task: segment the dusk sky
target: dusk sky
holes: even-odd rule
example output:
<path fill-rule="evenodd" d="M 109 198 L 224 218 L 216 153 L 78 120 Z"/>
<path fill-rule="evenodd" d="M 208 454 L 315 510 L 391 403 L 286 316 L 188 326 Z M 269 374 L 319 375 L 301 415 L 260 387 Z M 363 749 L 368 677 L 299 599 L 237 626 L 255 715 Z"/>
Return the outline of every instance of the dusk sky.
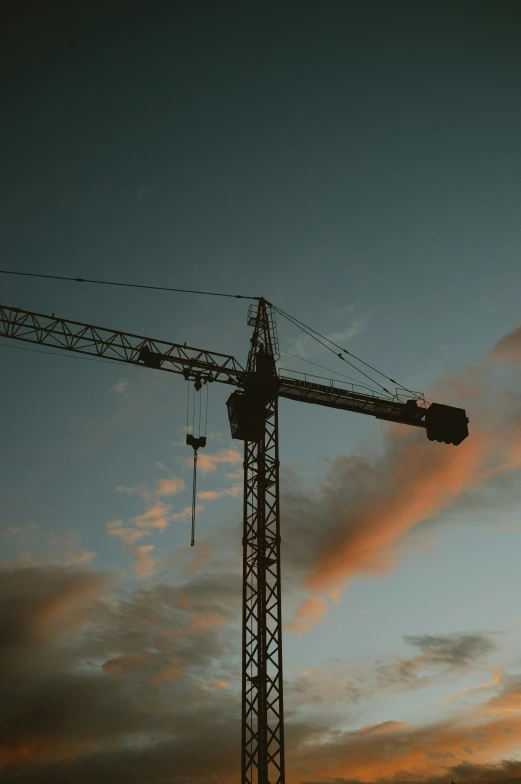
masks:
<path fill-rule="evenodd" d="M 286 770 L 288 784 L 520 782 L 521 776 L 521 4 L 515 1 L 367 0 L 191 3 L 179 2 L 14 3 L 2 16 L 1 269 L 265 297 L 409 388 L 468 411 L 470 436 L 458 447 L 428 442 L 424 431 L 287 400 L 280 401 Z M 185 444 L 188 384 L 179 375 L 99 361 L 2 338 L 0 345 L 2 442 L 0 476 L 0 778 L 21 784 L 238 784 L 240 777 L 242 442 L 231 440 L 225 405 L 230 389 L 214 383 L 208 390 L 208 445 L 201 451 L 195 548 L 190 548 L 191 450 Z M 0 275 L 0 304 L 233 355 L 244 365 L 251 339 L 246 301 Z M 361 376 L 279 317 L 280 369 L 334 378 Z"/>

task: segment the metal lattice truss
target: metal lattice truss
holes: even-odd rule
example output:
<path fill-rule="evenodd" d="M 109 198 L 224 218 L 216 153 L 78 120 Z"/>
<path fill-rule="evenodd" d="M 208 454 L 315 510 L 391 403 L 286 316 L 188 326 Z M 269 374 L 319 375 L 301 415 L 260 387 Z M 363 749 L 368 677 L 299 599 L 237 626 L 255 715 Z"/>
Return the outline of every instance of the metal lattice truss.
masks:
<path fill-rule="evenodd" d="M 153 339 L 128 333 L 120 332 L 46 315 L 33 313 L 10 307 L 0 306 L 0 336 L 38 344 L 111 360 L 143 366 L 140 355 L 144 348 L 157 357 L 156 369 L 182 374 L 190 379 L 198 372 L 207 379 L 237 386 L 244 374 L 244 369 L 233 356 Z"/>
<path fill-rule="evenodd" d="M 379 419 L 404 423 L 420 427 L 426 427 L 425 416 L 427 408 L 423 395 L 415 396 L 416 407 L 408 405 L 404 397 L 412 398 L 412 392 L 409 396 L 401 395 L 387 398 L 374 395 L 363 394 L 352 389 L 329 385 L 314 383 L 308 381 L 282 376 L 278 395 L 282 397 L 298 401 L 311 403 L 333 408 L 372 415 Z"/>
<path fill-rule="evenodd" d="M 245 457 L 243 567 L 243 657 L 242 784 L 284 784 L 284 754 L 281 619 L 279 480 L 278 434 L 278 414 L 276 401 L 268 407 L 264 441 L 257 444 L 245 442 Z"/>
<path fill-rule="evenodd" d="M 266 405 L 263 439 L 258 442 L 245 442 L 244 463 L 243 596 L 242 745 L 241 784 L 285 784 L 284 753 L 281 603 L 279 479 L 278 408 L 276 399 Z M 269 306 L 261 302 L 255 314 L 255 328 L 248 363 L 248 371 L 255 371 L 255 349 L 261 342 L 272 357 L 274 352 Z"/>

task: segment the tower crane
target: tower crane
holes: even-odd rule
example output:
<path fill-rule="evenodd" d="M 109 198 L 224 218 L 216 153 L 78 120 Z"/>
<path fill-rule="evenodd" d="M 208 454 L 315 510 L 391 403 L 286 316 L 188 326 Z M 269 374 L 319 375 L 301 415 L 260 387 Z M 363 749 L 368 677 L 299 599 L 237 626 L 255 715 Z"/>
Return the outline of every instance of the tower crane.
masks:
<path fill-rule="evenodd" d="M 365 414 L 384 420 L 424 429 L 429 440 L 458 445 L 468 436 L 468 420 L 464 409 L 433 403 L 428 406 L 423 397 L 405 399 L 401 394 L 380 397 L 333 384 L 320 384 L 281 375 L 277 371 L 278 345 L 273 304 L 260 297 L 248 310 L 248 323 L 254 329 L 245 368 L 233 356 L 149 338 L 0 305 L 0 336 L 182 375 L 199 389 L 202 384 L 218 382 L 235 388 L 227 402 L 232 438 L 244 441 L 243 577 L 242 626 L 242 697 L 241 784 L 285 784 L 282 658 L 279 476 L 278 401 L 282 398 Z"/>

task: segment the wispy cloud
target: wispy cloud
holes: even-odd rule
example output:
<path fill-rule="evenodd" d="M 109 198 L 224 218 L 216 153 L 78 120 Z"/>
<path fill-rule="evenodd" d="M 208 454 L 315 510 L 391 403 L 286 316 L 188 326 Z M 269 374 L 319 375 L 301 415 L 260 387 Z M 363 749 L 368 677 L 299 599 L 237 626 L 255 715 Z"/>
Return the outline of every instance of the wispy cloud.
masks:
<path fill-rule="evenodd" d="M 502 680 L 502 668 L 498 666 L 493 669 L 492 677 L 492 681 L 477 685 L 476 686 L 459 690 L 449 695 L 448 701 L 453 701 L 469 694 L 473 694 L 499 686 Z M 521 701 L 519 706 L 521 709 Z"/>
<path fill-rule="evenodd" d="M 158 501 L 148 508 L 146 512 L 141 515 L 134 517 L 133 521 L 138 528 L 144 529 L 148 529 L 152 528 L 164 530 L 168 525 L 168 523 L 172 506 L 168 505 L 161 501 Z"/>
<path fill-rule="evenodd" d="M 328 611 L 328 606 L 326 601 L 317 597 L 304 600 L 291 621 L 287 622 L 284 627 L 286 631 L 298 634 L 309 630 L 318 623 L 322 622 Z"/>
<path fill-rule="evenodd" d="M 158 480 L 157 487 L 157 493 L 159 497 L 171 496 L 177 494 L 185 489 L 185 483 L 181 478 L 173 477 Z"/>
<path fill-rule="evenodd" d="M 322 354 L 327 352 L 327 348 L 309 334 L 303 334 L 296 339 L 288 341 L 288 346 L 287 350 L 298 357 L 306 359 L 312 356 Z M 326 342 L 331 342 L 342 348 L 351 340 L 366 329 L 368 320 L 360 318 L 356 318 L 345 329 L 331 331 L 325 334 Z"/>
<path fill-rule="evenodd" d="M 111 387 L 111 392 L 116 394 L 123 395 L 126 393 L 131 383 L 125 378 L 121 378 Z"/>
<path fill-rule="evenodd" d="M 222 449 L 217 452 L 212 454 L 202 453 L 199 455 L 198 464 L 201 471 L 206 473 L 216 471 L 218 466 L 223 465 L 235 465 L 242 464 L 243 460 L 243 457 L 241 453 L 235 449 L 230 448 L 226 449 Z"/>
<path fill-rule="evenodd" d="M 232 480 L 237 480 L 241 479 L 242 480 L 244 476 L 244 472 L 243 468 L 239 468 L 231 472 L 225 474 L 226 478 Z"/>
<path fill-rule="evenodd" d="M 142 578 L 150 576 L 155 571 L 155 561 L 151 554 L 155 550 L 155 545 L 142 545 L 135 548 L 134 553 L 134 559 L 133 570 L 138 576 Z"/>
<path fill-rule="evenodd" d="M 175 520 L 179 519 L 183 519 L 191 517 L 192 511 L 191 507 L 187 506 L 179 512 L 170 515 L 170 519 Z M 196 505 L 195 511 L 198 512 L 203 511 L 204 506 L 200 505 Z"/>
<path fill-rule="evenodd" d="M 198 492 L 197 497 L 203 500 L 214 500 L 225 497 L 238 497 L 242 493 L 243 489 L 242 485 L 235 485 L 228 488 L 224 488 L 216 490 L 211 490 Z"/>
<path fill-rule="evenodd" d="M 147 530 L 125 527 L 124 522 L 120 520 L 117 520 L 106 523 L 107 534 L 118 537 L 127 545 L 132 545 L 144 537 L 150 535 L 150 531 Z"/>
<path fill-rule="evenodd" d="M 118 485 L 115 491 L 119 493 L 129 494 L 133 494 L 137 495 L 143 499 L 148 500 L 151 496 L 150 491 L 145 487 L 141 485 L 130 486 Z"/>

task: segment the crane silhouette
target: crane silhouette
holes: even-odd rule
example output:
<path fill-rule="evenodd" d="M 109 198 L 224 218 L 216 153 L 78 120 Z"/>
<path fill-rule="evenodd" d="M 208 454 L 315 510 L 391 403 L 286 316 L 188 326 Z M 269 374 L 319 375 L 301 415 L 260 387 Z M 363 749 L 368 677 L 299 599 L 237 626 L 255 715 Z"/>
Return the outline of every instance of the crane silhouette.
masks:
<path fill-rule="evenodd" d="M 233 356 L 131 334 L 6 306 L 0 306 L 0 336 L 182 375 L 198 389 L 204 384 L 219 382 L 235 388 L 227 402 L 232 438 L 244 441 L 243 584 L 242 619 L 242 695 L 241 784 L 285 784 L 281 603 L 278 399 L 283 398 L 369 415 L 379 419 L 425 429 L 429 440 L 458 445 L 468 436 L 468 421 L 464 409 L 433 403 L 427 406 L 423 396 L 409 397 L 400 393 L 383 397 L 334 384 L 321 384 L 278 374 L 276 364 L 279 355 L 274 306 L 263 298 L 259 298 L 248 310 L 248 324 L 254 328 L 245 368 Z"/>

